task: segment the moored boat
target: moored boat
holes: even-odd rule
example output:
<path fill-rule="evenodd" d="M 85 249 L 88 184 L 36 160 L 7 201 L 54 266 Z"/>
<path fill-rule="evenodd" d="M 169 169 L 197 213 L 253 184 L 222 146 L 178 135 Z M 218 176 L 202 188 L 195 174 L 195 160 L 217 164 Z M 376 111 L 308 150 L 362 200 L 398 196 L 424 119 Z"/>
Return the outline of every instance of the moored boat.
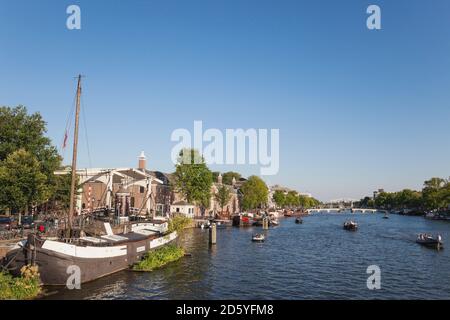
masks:
<path fill-rule="evenodd" d="M 64 240 L 56 239 L 43 239 L 34 234 L 30 234 L 28 238 L 16 244 L 7 254 L 3 263 L 13 275 L 19 275 L 21 267 L 31 264 L 38 266 L 42 285 L 66 285 L 71 272 L 72 268 L 79 268 L 80 274 L 80 282 L 85 283 L 128 268 L 139 261 L 147 252 L 168 244 L 177 238 L 177 232 L 168 233 L 160 232 L 160 227 L 150 223 L 142 223 L 132 227 L 132 231 L 121 234 L 110 234 L 94 237 L 88 236 Z M 162 227 L 167 231 L 167 223 Z"/>
<path fill-rule="evenodd" d="M 81 75 L 79 75 L 77 89 L 71 172 L 71 181 L 69 210 L 67 214 L 67 223 L 64 230 L 54 238 L 44 238 L 35 232 L 29 234 L 27 239 L 20 241 L 9 251 L 1 262 L 3 268 L 10 271 L 14 275 L 19 275 L 22 267 L 28 265 L 38 266 L 41 282 L 45 285 L 66 285 L 73 274 L 80 277 L 74 281 L 81 283 L 91 281 L 127 268 L 140 260 L 147 252 L 165 245 L 177 239 L 177 232 L 168 233 L 168 222 L 120 223 L 130 220 L 123 209 L 129 206 L 125 196 L 117 199 L 115 220 L 124 227 L 122 233 L 114 233 L 109 222 L 104 222 L 102 234 L 88 232 L 82 222 L 77 228 L 73 222 L 73 217 L 76 216 L 75 201 L 78 177 L 76 170 L 81 88 Z M 79 215 L 80 221 L 83 221 L 84 215 Z M 122 186 L 116 194 L 121 194 Z"/>
<path fill-rule="evenodd" d="M 300 218 L 296 218 L 295 221 L 296 224 L 302 224 L 303 222 L 304 221 Z"/>

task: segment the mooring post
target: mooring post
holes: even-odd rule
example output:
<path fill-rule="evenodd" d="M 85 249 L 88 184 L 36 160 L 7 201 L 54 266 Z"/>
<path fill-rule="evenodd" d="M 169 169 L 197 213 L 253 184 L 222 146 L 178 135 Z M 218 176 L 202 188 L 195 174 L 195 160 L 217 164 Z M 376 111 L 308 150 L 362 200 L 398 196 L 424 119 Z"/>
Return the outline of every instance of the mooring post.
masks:
<path fill-rule="evenodd" d="M 212 223 L 210 230 L 210 241 L 209 241 L 211 245 L 215 245 L 216 243 L 216 223 Z"/>
<path fill-rule="evenodd" d="M 268 218 L 263 218 L 263 229 L 268 229 Z"/>

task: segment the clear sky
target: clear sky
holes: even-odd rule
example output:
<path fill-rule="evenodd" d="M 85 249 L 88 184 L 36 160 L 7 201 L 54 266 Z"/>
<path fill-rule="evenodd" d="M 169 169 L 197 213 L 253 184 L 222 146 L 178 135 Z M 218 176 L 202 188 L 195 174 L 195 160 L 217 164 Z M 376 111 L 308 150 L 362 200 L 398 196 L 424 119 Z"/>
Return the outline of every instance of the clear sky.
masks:
<path fill-rule="evenodd" d="M 31 112 L 40 111 L 48 123 L 48 133 L 56 145 L 61 145 L 68 113 L 72 107 L 76 83 L 74 77 L 79 73 L 86 75 L 83 84 L 83 105 L 90 153 L 85 138 L 85 127 L 81 127 L 79 167 L 109 167 L 136 166 L 138 153 L 145 149 L 150 169 L 171 171 L 170 151 L 175 144 L 169 140 L 173 130 L 179 128 L 193 129 L 193 120 L 202 120 L 205 128 L 280 128 L 280 170 L 277 176 L 264 177 L 269 184 L 277 183 L 311 193 L 322 200 L 346 197 L 358 199 L 378 188 L 394 191 L 403 188 L 421 188 L 423 181 L 433 176 L 449 177 L 450 169 L 450 0 L 342 1 L 191 0 L 187 1 L 76 1 L 52 0 L 40 1 L 0 0 L 0 105 L 26 105 Z M 366 28 L 366 8 L 371 4 L 380 5 L 382 12 L 382 30 L 371 31 Z M 82 30 L 66 29 L 66 7 L 74 3 L 81 7 Z M 259 166 L 237 166 L 212 169 L 241 171 L 245 175 L 259 173 Z"/>

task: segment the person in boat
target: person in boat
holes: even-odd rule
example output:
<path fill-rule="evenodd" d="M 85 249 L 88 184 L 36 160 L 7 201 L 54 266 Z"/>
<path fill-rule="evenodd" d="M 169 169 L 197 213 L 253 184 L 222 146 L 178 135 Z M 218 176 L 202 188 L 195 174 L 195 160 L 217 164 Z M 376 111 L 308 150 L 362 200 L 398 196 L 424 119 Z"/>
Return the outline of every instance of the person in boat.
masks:
<path fill-rule="evenodd" d="M 438 234 L 437 237 L 437 241 L 440 242 L 441 242 L 442 239 L 440 234 Z"/>

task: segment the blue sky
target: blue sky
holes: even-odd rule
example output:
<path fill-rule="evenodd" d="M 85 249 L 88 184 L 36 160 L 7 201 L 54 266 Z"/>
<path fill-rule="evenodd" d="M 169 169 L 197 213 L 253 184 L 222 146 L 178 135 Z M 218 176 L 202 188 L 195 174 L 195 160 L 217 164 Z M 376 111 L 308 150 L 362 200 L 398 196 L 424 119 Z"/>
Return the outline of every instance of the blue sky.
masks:
<path fill-rule="evenodd" d="M 68 113 L 72 106 L 76 83 L 74 78 L 79 72 L 87 76 L 83 81 L 83 105 L 89 141 L 88 155 L 84 127 L 81 128 L 79 167 L 110 167 L 135 166 L 141 149 L 147 152 L 149 168 L 171 172 L 170 152 L 175 143 L 170 141 L 172 130 L 179 128 L 193 129 L 193 120 L 202 120 L 204 128 L 280 128 L 280 170 L 277 176 L 264 177 L 269 184 L 277 183 L 312 193 L 322 201 L 342 197 L 359 198 L 378 188 L 394 191 L 403 188 L 421 188 L 423 181 L 433 176 L 450 176 L 450 2 L 445 0 L 379 1 L 267 1 L 263 0 L 117 1 L 42 1 L 0 0 L 0 105 L 24 104 L 33 112 L 40 111 L 48 123 L 48 133 L 56 145 L 61 145 Z M 366 8 L 371 4 L 380 5 L 382 12 L 382 30 L 371 31 L 366 28 Z M 80 5 L 82 14 L 82 30 L 66 29 L 66 7 L 71 4 Z M 212 169 L 241 171 L 244 175 L 259 174 L 259 166 L 226 166 Z"/>

